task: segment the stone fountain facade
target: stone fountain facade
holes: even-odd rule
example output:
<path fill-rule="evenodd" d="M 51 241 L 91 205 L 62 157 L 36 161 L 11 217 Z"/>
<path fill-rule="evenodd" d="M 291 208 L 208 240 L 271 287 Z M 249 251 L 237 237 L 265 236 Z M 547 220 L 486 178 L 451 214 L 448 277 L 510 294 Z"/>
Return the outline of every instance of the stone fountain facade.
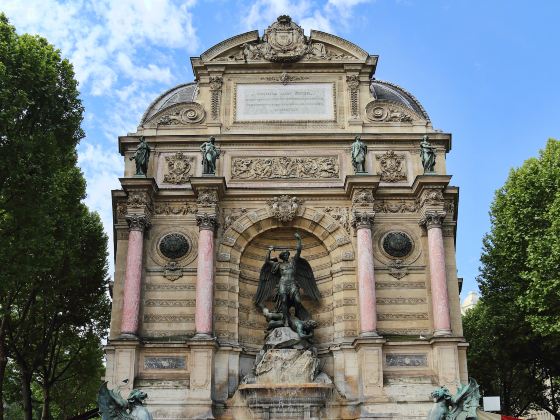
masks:
<path fill-rule="evenodd" d="M 444 384 L 452 391 L 467 380 L 466 347 L 462 332 L 455 250 L 458 192 L 446 170 L 446 155 L 451 149 L 451 134 L 434 129 L 425 109 L 409 92 L 394 84 L 374 79 L 378 57 L 339 37 L 315 30 L 307 36 L 289 17 L 280 17 L 263 35 L 254 30 L 223 41 L 191 60 L 196 82 L 179 85 L 160 95 L 147 109 L 136 132 L 119 138 L 119 149 L 126 163 L 120 190 L 112 191 L 116 251 L 111 330 L 106 350 L 108 388 L 140 388 L 149 394 L 147 405 L 155 419 L 219 418 L 333 418 L 424 419 L 431 407 L 431 389 Z M 267 247 L 285 245 L 299 231 L 305 244 L 301 255 L 311 264 L 321 296 L 318 302 L 303 300 L 317 324 L 311 349 L 270 345 L 265 318 L 253 303 Z M 200 146 L 212 135 L 222 152 L 214 176 L 202 175 Z M 152 150 L 147 177 L 136 177 L 134 163 L 129 160 L 143 135 Z M 368 146 L 364 173 L 354 174 L 349 149 L 356 134 Z M 426 134 L 437 155 L 434 173 L 425 174 L 419 154 L 421 138 Z"/>

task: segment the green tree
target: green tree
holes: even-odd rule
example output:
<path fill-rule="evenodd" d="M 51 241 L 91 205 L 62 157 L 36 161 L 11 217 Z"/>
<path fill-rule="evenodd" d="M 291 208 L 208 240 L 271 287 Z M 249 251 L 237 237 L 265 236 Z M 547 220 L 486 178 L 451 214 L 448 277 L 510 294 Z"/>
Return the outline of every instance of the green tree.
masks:
<path fill-rule="evenodd" d="M 36 388 L 41 392 L 43 419 L 51 418 L 50 403 L 58 385 L 64 382 L 79 388 L 89 381 L 98 382 L 99 378 L 85 376 L 99 373 L 97 368 L 86 371 L 77 369 L 76 362 L 94 366 L 93 360 L 83 361 L 84 357 L 99 357 L 99 353 L 89 351 L 93 344 L 97 350 L 107 326 L 109 310 L 106 294 L 106 255 L 107 240 L 98 216 L 89 212 L 82 201 L 85 196 L 85 180 L 77 165 L 76 147 L 83 135 L 80 127 L 83 111 L 72 67 L 46 40 L 38 36 L 18 35 L 5 16 L 0 14 L 0 329 L 0 400 L 4 402 L 3 389 L 7 363 L 11 359 L 19 376 L 20 394 L 25 419 L 32 419 L 34 395 L 38 399 Z M 3 404 L 0 404 L 0 420 L 3 416 Z"/>
<path fill-rule="evenodd" d="M 481 378 L 482 389 L 501 395 L 506 414 L 519 415 L 529 406 L 540 407 L 560 418 L 560 396 L 558 384 L 560 375 L 560 142 L 550 139 L 538 158 L 529 159 L 519 168 L 511 171 L 505 185 L 497 191 L 491 210 L 491 231 L 483 240 L 482 266 L 478 280 L 482 296 L 476 310 L 468 313 L 464 320 L 465 335 L 471 343 L 469 362 L 473 376 Z"/>

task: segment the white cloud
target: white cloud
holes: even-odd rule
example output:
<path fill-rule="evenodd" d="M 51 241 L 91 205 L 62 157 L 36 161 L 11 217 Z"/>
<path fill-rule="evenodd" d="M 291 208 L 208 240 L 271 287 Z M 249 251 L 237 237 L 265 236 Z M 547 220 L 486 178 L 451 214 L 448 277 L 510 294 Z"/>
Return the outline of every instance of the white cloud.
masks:
<path fill-rule="evenodd" d="M 67 56 L 74 65 L 76 75 L 82 87 L 95 95 L 109 94 L 114 86 L 122 80 L 146 80 L 167 84 L 171 78 L 172 59 L 165 65 L 138 66 L 134 71 L 116 72 L 114 66 L 115 59 L 120 65 L 124 62 L 137 63 L 139 52 L 155 47 L 162 48 L 183 49 L 189 53 L 195 52 L 198 48 L 198 41 L 190 10 L 194 4 L 194 0 L 187 1 L 173 0 L 147 0 L 143 1 L 131 0 L 86 0 L 74 1 L 52 0 L 4 0 L 1 8 L 20 32 L 37 33 L 44 36 Z"/>
<path fill-rule="evenodd" d="M 359 4 L 371 2 L 373 0 L 329 0 L 325 2 L 319 2 L 311 0 L 256 0 L 250 7 L 246 17 L 243 21 L 243 26 L 247 29 L 258 29 L 262 30 L 275 21 L 278 16 L 284 14 L 290 15 L 294 21 L 304 28 L 307 34 L 312 29 L 334 33 L 337 26 L 346 25 L 352 17 L 353 8 Z"/>

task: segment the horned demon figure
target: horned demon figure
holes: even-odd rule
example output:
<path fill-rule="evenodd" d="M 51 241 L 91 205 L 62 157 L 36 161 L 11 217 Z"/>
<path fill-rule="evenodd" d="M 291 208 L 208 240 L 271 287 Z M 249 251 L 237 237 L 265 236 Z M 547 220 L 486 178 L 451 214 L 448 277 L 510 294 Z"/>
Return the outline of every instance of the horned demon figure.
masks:
<path fill-rule="evenodd" d="M 107 387 L 107 382 L 104 382 L 99 389 L 98 398 L 99 414 L 101 414 L 102 420 L 152 420 L 152 416 L 143 404 L 144 400 L 148 397 L 146 393 L 137 389 L 133 389 L 126 400 L 123 398 L 118 390 L 109 390 Z"/>
<path fill-rule="evenodd" d="M 269 322 L 269 327 L 286 326 L 292 327 L 299 322 L 310 321 L 310 315 L 301 302 L 300 287 L 313 301 L 319 301 L 321 296 L 316 284 L 312 269 L 308 262 L 300 256 L 302 248 L 302 242 L 299 233 L 294 233 L 297 242 L 295 255 L 290 260 L 290 253 L 285 247 L 281 247 L 282 251 L 279 255 L 280 262 L 277 258 L 271 258 L 271 252 L 277 248 L 269 247 L 264 264 L 261 269 L 258 287 L 254 302 L 262 311 Z M 276 313 L 269 311 L 264 304 L 269 299 L 274 301 L 276 305 Z M 290 310 L 293 306 L 295 310 L 295 318 L 291 319 Z"/>

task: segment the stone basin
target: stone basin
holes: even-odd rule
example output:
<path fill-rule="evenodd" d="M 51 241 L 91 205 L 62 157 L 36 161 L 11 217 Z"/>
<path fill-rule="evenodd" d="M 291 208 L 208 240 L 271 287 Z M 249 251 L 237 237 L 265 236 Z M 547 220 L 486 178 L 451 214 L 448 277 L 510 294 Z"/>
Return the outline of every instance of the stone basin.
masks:
<path fill-rule="evenodd" d="M 243 384 L 239 386 L 238 390 L 245 400 L 255 419 L 256 418 L 266 418 L 271 419 L 280 418 L 284 419 L 309 418 L 324 418 L 321 413 L 332 398 L 334 388 L 333 384 L 316 383 L 278 384 L 271 383 L 267 384 L 258 383 L 260 384 Z"/>

